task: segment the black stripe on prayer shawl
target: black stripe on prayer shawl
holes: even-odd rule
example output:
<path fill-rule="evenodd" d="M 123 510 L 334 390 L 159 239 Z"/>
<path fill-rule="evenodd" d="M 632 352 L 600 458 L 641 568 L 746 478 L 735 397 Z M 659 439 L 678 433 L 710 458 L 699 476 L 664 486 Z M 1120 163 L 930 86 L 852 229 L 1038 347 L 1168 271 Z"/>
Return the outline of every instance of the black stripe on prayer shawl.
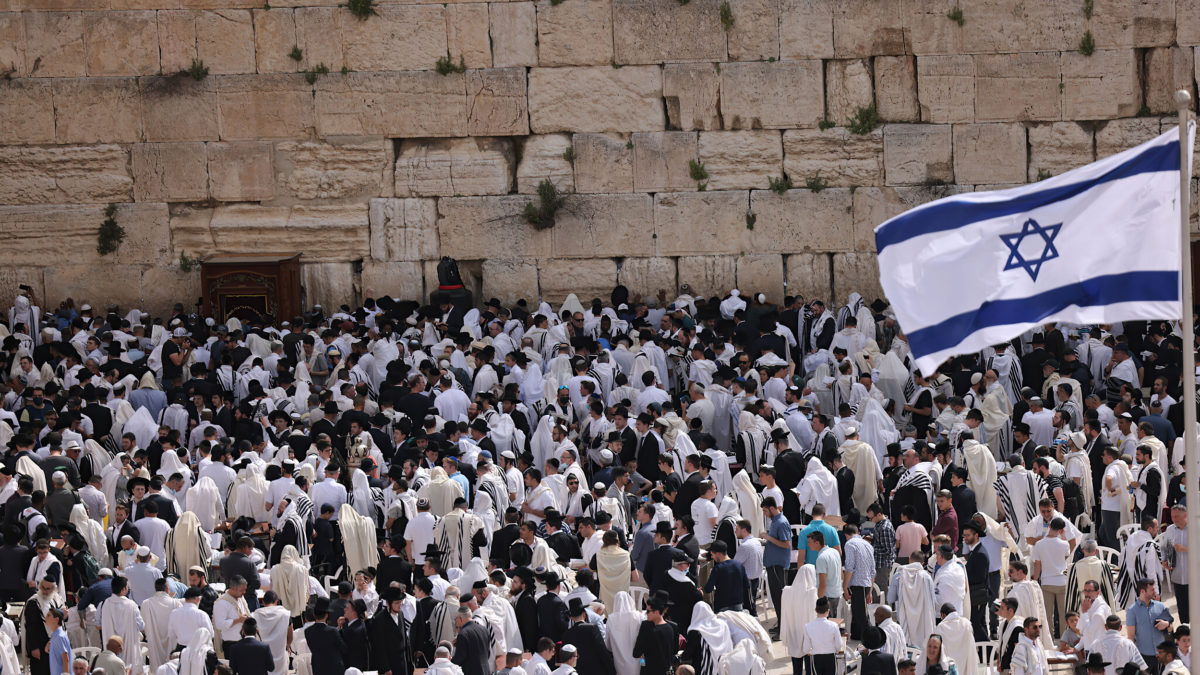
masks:
<path fill-rule="evenodd" d="M 1128 547 L 1124 548 L 1120 567 L 1118 571 L 1117 588 L 1117 596 L 1120 607 L 1130 607 L 1137 598 L 1136 585 L 1139 580 L 1149 579 L 1159 585 L 1160 591 L 1163 572 L 1161 565 L 1161 551 L 1155 541 L 1152 539 L 1145 542 L 1135 551 L 1131 551 Z M 1153 552 L 1153 560 L 1151 565 L 1147 566 L 1144 560 L 1144 553 Z M 1133 575 L 1129 573 L 1128 555 L 1133 555 Z"/>
<path fill-rule="evenodd" d="M 1077 573 L 1081 566 L 1077 563 L 1070 565 L 1067 577 L 1066 598 L 1066 612 L 1079 611 L 1081 605 L 1083 590 L 1083 585 L 1087 580 L 1080 584 Z M 1099 558 L 1095 558 L 1099 562 L 1102 570 L 1098 584 L 1100 588 L 1100 595 L 1109 607 L 1113 607 L 1116 599 L 1113 583 L 1115 572 L 1107 562 Z"/>
<path fill-rule="evenodd" d="M 1027 523 L 1038 515 L 1038 501 L 1048 496 L 1046 483 L 1041 477 L 1028 471 L 1025 477 L 1028 481 L 1026 502 L 1022 509 L 1025 515 L 1021 524 Z M 998 479 L 994 485 L 1006 515 L 1010 517 L 1019 513 L 1014 506 L 1007 479 L 1012 473 Z M 1019 531 L 1018 536 L 1023 536 Z"/>
<path fill-rule="evenodd" d="M 925 472 L 917 470 L 909 469 L 899 479 L 895 489 L 898 490 L 902 488 L 912 486 L 927 491 L 932 490 L 933 486 L 932 480 Z"/>

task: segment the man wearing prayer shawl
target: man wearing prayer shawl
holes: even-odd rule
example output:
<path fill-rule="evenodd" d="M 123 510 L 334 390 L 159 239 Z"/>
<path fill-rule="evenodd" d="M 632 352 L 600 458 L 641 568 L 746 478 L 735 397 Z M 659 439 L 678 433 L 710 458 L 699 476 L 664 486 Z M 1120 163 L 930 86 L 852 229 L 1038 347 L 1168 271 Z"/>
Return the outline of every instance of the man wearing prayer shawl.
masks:
<path fill-rule="evenodd" d="M 1081 546 L 1082 558 L 1074 562 L 1068 569 L 1066 591 L 1066 612 L 1079 611 L 1086 583 L 1092 581 L 1097 583 L 1100 595 L 1106 606 L 1112 605 L 1116 596 L 1113 586 L 1113 572 L 1110 565 L 1099 557 L 1097 543 L 1093 540 L 1086 540 Z"/>
<path fill-rule="evenodd" d="M 687 630 L 687 646 L 683 658 L 690 661 L 697 675 L 715 675 L 717 664 L 722 655 L 730 653 L 733 648 L 728 625 L 716 617 L 709 605 L 704 602 L 697 602 L 693 609 L 691 622 Z"/>
<path fill-rule="evenodd" d="M 436 523 L 433 535 L 439 550 L 446 552 L 445 566 L 463 568 L 474 558 L 479 557 L 481 550 L 487 546 L 487 536 L 483 529 L 483 521 L 479 516 L 467 511 L 467 501 L 463 498 L 459 498 L 454 501 L 452 509 Z"/>
<path fill-rule="evenodd" d="M 190 511 L 185 511 L 179 518 L 175 527 L 166 534 L 165 542 L 166 556 L 166 572 L 181 577 L 185 577 L 189 569 L 195 565 L 207 570 L 213 554 L 208 534 L 202 528 L 196 515 Z"/>
<path fill-rule="evenodd" d="M 628 591 L 630 586 L 631 564 L 630 552 L 619 546 L 619 538 L 616 532 L 609 530 L 602 535 L 604 545 L 595 556 L 595 567 L 600 588 L 599 599 L 606 607 L 614 605 L 616 593 L 624 591 Z"/>
<path fill-rule="evenodd" d="M 979 408 L 983 416 L 983 430 L 989 447 L 995 454 L 994 458 L 1003 458 L 1012 452 L 1013 446 L 1012 423 L 1012 404 L 1006 389 L 1001 386 L 998 374 L 993 370 L 989 370 L 984 375 L 983 381 L 984 387 L 982 402 Z"/>
<path fill-rule="evenodd" d="M 805 626 L 816 618 L 815 605 L 818 588 L 816 571 L 814 565 L 801 565 L 791 584 L 784 588 L 782 593 L 779 626 L 779 635 L 795 667 L 807 653 L 805 646 Z"/>
<path fill-rule="evenodd" d="M 1130 607 L 1137 598 L 1136 586 L 1140 580 L 1152 580 L 1161 590 L 1163 580 L 1166 575 L 1162 563 L 1161 552 L 1154 538 L 1158 532 L 1157 521 L 1151 515 L 1142 519 L 1141 528 L 1130 535 L 1121 551 L 1117 579 L 1117 607 Z"/>
<path fill-rule="evenodd" d="M 59 579 L 47 577 L 38 581 L 38 590 L 25 604 L 23 612 L 20 639 L 34 675 L 42 675 L 50 672 L 49 659 L 44 647 L 49 641 L 49 635 L 46 629 L 44 618 L 51 608 L 65 609 L 65 600 L 58 590 Z"/>
<path fill-rule="evenodd" d="M 465 498 L 463 488 L 457 481 L 450 479 L 443 467 L 439 466 L 433 468 L 430 473 L 430 480 L 418 490 L 418 498 L 425 498 L 429 500 L 431 507 L 430 511 L 437 518 L 443 517 L 452 510 L 456 499 Z"/>
<path fill-rule="evenodd" d="M 155 594 L 143 602 L 140 608 L 145 622 L 146 643 L 149 647 L 149 659 L 152 672 L 168 661 L 175 644 L 169 640 L 168 624 L 171 612 L 183 605 L 183 600 L 171 597 L 166 591 L 167 585 L 165 577 L 155 581 Z"/>
<path fill-rule="evenodd" d="M 1023 376 L 1021 364 L 1015 349 L 1010 344 L 1003 344 L 995 346 L 995 355 L 988 359 L 985 371 L 994 371 L 997 376 L 997 380 L 1002 388 L 1009 402 L 1021 400 L 1019 395 L 1023 382 Z"/>
<path fill-rule="evenodd" d="M 959 614 L 949 602 L 942 605 L 939 611 L 941 618 L 936 630 L 943 638 L 943 648 L 945 655 L 949 658 L 960 668 L 962 673 L 976 673 L 979 665 L 972 625 L 969 619 Z"/>
<path fill-rule="evenodd" d="M 748 639 L 743 639 L 734 646 L 733 651 L 727 653 L 720 658 L 716 671 L 717 675 L 766 675 L 766 661 L 755 652 L 753 642 Z"/>
<path fill-rule="evenodd" d="M 973 439 L 964 439 L 962 449 L 968 474 L 967 483 L 974 493 L 978 510 L 994 519 L 997 515 L 997 497 L 995 485 L 997 479 L 996 464 L 991 450 L 986 446 Z"/>
<path fill-rule="evenodd" d="M 296 549 L 291 546 L 286 546 L 283 550 L 280 561 L 270 569 L 271 588 L 277 595 L 282 606 L 286 608 L 292 617 L 297 617 L 302 615 L 306 607 L 310 595 L 308 566 L 304 564 Z"/>
<path fill-rule="evenodd" d="M 953 549 L 948 545 L 943 545 L 936 550 L 937 560 L 937 567 L 934 577 L 934 601 L 937 606 L 951 605 L 955 611 L 970 620 L 969 582 L 963 560 L 954 556 Z"/>
<path fill-rule="evenodd" d="M 1043 593 L 1039 583 L 1028 578 L 1028 569 L 1024 562 L 1014 560 L 1009 563 L 1009 578 L 1012 583 L 1007 592 L 1006 597 L 1016 599 L 1018 603 L 1017 613 L 1026 617 L 1036 617 L 1045 624 L 1046 620 L 1046 613 Z M 1049 631 L 1045 631 L 1042 635 L 1043 644 L 1048 649 L 1053 649 L 1053 638 L 1049 635 Z"/>
<path fill-rule="evenodd" d="M 846 440 L 840 447 L 843 462 L 853 473 L 855 479 L 852 497 L 855 508 L 864 515 L 868 507 L 877 501 L 882 490 L 882 471 L 876 451 L 870 445 L 858 439 L 858 428 L 851 426 L 846 428 Z"/>
<path fill-rule="evenodd" d="M 805 476 L 795 490 L 801 511 L 811 515 L 812 507 L 818 504 L 824 504 L 827 516 L 841 516 L 839 495 L 836 479 L 816 456 L 809 459 Z"/>
<path fill-rule="evenodd" d="M 1038 502 L 1047 495 L 1046 484 L 1042 478 L 1035 473 L 1024 468 L 1021 456 L 1014 453 L 1008 457 L 1009 471 L 997 480 L 996 487 L 1000 517 L 1006 520 L 1023 549 L 1026 548 L 1022 535 L 1027 524 L 1038 515 Z"/>
<path fill-rule="evenodd" d="M 123 577 L 114 577 L 112 581 L 113 595 L 101 603 L 98 610 L 102 638 L 106 639 L 115 635 L 121 637 L 127 645 L 139 645 L 142 640 L 141 632 L 145 627 L 144 621 L 137 603 L 128 598 L 128 581 Z M 122 652 L 121 657 L 127 666 L 142 666 L 142 657 L 140 648 L 131 648 Z"/>
<path fill-rule="evenodd" d="M 881 649 L 881 651 L 891 656 L 897 664 L 907 657 L 907 637 L 903 628 L 895 621 L 893 610 L 885 605 L 881 605 L 876 608 L 874 617 L 877 627 L 882 631 L 885 638 L 885 643 Z"/>
<path fill-rule="evenodd" d="M 934 618 L 937 607 L 934 600 L 933 581 L 925 567 L 924 557 L 919 552 L 912 555 L 910 563 L 896 567 L 895 572 L 889 584 L 887 602 L 897 609 L 897 622 L 905 628 L 908 644 L 917 645 L 925 645 L 928 641 L 929 635 L 935 631 Z"/>
<path fill-rule="evenodd" d="M 281 605 L 275 592 L 271 590 L 264 593 L 263 604 L 250 615 L 257 621 L 260 640 L 270 646 L 271 652 L 274 657 L 274 667 L 269 671 L 271 675 L 285 675 L 288 671 L 288 638 L 291 633 L 291 616 L 289 610 Z"/>
<path fill-rule="evenodd" d="M 912 506 L 915 512 L 914 522 L 919 523 L 928 530 L 933 526 L 932 502 L 935 485 L 929 474 L 917 468 L 917 456 L 915 451 L 909 449 L 903 456 L 903 465 L 905 469 L 898 480 L 890 501 L 891 507 L 891 519 L 897 523 L 902 522 L 900 516 L 905 506 Z"/>
<path fill-rule="evenodd" d="M 339 512 L 338 524 L 342 534 L 348 568 L 355 572 L 377 567 L 379 553 L 376 544 L 376 535 L 375 526 L 373 521 L 357 513 L 351 505 L 343 504 Z"/>

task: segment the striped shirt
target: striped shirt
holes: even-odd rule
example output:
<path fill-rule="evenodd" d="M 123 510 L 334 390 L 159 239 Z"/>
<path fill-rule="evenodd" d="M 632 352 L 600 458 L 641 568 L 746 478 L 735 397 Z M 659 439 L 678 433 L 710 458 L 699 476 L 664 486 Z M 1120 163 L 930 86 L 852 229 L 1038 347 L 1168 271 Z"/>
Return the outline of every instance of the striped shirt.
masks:
<path fill-rule="evenodd" d="M 865 587 L 870 587 L 874 579 L 876 568 L 873 547 L 859 536 L 855 535 L 846 541 L 844 548 L 845 556 L 845 570 L 851 573 L 848 586 Z"/>
<path fill-rule="evenodd" d="M 875 524 L 872 544 L 874 549 L 875 565 L 877 569 L 886 569 L 890 570 L 895 561 L 896 546 L 895 537 L 895 530 L 889 519 L 885 517 Z"/>

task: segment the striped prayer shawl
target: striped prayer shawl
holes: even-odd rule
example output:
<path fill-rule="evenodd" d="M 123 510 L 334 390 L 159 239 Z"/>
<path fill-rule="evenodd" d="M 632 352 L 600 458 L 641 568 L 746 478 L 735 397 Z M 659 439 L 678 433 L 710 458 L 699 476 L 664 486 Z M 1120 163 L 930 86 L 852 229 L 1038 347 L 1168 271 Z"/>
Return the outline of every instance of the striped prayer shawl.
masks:
<path fill-rule="evenodd" d="M 1161 552 L 1156 542 L 1143 530 L 1139 530 L 1131 536 L 1121 554 L 1121 560 L 1117 578 L 1117 606 L 1130 607 L 1137 598 L 1136 584 L 1140 580 L 1147 579 L 1156 583 L 1161 591 L 1161 582 L 1165 575 L 1161 563 Z"/>
<path fill-rule="evenodd" d="M 769 437 L 766 432 L 759 429 L 748 430 L 740 433 L 745 453 L 745 467 L 748 474 L 756 479 L 769 442 Z"/>
<path fill-rule="evenodd" d="M 1048 496 L 1047 485 L 1041 477 L 1027 470 L 1021 469 L 1009 473 L 998 479 L 995 485 L 1006 519 L 1015 524 L 1016 534 L 1024 540 L 1022 532 L 1026 523 L 1038 515 L 1038 502 L 1043 498 Z M 1023 503 L 1015 500 L 1023 497 Z M 1022 490 L 1024 494 L 1014 494 Z"/>

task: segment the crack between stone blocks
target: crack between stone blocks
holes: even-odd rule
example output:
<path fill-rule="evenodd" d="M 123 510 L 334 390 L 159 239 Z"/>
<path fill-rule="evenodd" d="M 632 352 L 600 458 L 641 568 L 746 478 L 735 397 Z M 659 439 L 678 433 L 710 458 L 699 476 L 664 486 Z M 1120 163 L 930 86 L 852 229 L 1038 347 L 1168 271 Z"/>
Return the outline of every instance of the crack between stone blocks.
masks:
<path fill-rule="evenodd" d="M 830 252 L 826 254 L 829 266 L 829 288 L 830 296 L 828 300 L 831 305 L 834 301 L 834 297 L 836 297 L 836 292 L 834 264 L 834 253 Z"/>

